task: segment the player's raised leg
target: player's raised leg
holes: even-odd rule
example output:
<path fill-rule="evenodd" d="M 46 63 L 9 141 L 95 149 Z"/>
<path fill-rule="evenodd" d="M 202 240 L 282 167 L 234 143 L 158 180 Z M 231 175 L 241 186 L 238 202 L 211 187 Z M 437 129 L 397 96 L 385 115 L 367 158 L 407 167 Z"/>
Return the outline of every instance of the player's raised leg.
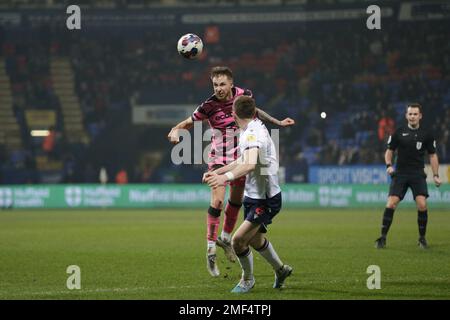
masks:
<path fill-rule="evenodd" d="M 225 194 L 225 187 L 219 187 L 211 190 L 211 201 L 207 216 L 207 267 L 208 271 L 211 275 L 215 277 L 220 275 L 219 269 L 217 265 L 216 244 L 220 222 L 220 216 L 223 205 Z"/>
<path fill-rule="evenodd" d="M 230 198 L 225 209 L 224 216 L 224 220 L 222 232 L 217 241 L 217 245 L 223 249 L 228 260 L 232 262 L 236 262 L 236 258 L 231 243 L 231 235 L 235 227 L 238 217 L 240 209 L 242 205 L 242 201 L 245 185 L 245 176 L 241 184 L 233 183 L 230 187 Z"/>

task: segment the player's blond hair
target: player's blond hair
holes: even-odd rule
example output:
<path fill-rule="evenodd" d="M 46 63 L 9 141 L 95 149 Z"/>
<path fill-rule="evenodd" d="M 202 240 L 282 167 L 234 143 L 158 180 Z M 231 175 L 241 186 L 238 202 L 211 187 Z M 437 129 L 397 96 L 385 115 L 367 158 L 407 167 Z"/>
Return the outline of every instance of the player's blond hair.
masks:
<path fill-rule="evenodd" d="M 233 79 L 233 75 L 232 71 L 229 67 L 223 66 L 217 66 L 212 68 L 210 74 L 210 78 L 212 79 L 217 76 L 221 75 L 225 75 L 226 76 L 230 79 Z"/>

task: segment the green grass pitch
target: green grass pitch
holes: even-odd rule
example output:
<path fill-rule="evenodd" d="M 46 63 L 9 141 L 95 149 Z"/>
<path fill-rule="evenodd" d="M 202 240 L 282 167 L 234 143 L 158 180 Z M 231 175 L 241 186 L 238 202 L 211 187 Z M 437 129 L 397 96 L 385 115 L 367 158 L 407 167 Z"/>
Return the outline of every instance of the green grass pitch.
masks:
<path fill-rule="evenodd" d="M 220 299 L 229 300 L 243 297 L 229 293 L 240 277 L 240 265 L 227 262 L 222 251 L 218 251 L 221 276 L 212 279 L 206 271 L 205 210 L 104 210 L 64 210 L 0 210 L 0 299 Z M 269 230 L 269 237 L 283 260 L 294 268 L 293 274 L 286 282 L 285 288 L 281 290 L 272 289 L 273 273 L 268 264 L 254 252 L 256 286 L 244 299 L 450 299 L 450 212 L 446 210 L 430 210 L 427 239 L 430 245 L 429 251 L 417 248 L 417 213 L 413 210 L 400 208 L 395 214 L 386 249 L 378 250 L 374 248 L 374 240 L 378 237 L 383 208 L 379 210 L 287 210 L 283 210 L 275 219 Z M 70 264 L 81 267 L 81 290 L 68 290 L 65 284 L 70 275 L 65 271 Z M 381 290 L 368 290 L 367 285 L 367 268 L 370 264 L 381 267 Z"/>

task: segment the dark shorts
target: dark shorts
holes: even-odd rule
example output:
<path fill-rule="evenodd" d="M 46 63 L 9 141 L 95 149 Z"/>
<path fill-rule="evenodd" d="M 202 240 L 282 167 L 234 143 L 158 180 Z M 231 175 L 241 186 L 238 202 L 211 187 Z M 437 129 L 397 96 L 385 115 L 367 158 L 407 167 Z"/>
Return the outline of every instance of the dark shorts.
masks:
<path fill-rule="evenodd" d="M 245 187 L 246 176 L 245 175 L 235 180 L 229 182 L 227 183 L 231 186 L 236 186 Z M 224 165 L 219 164 L 215 164 L 211 166 L 210 165 L 207 171 L 211 171 L 215 170 L 224 166 Z"/>
<path fill-rule="evenodd" d="M 260 224 L 260 228 L 259 232 L 263 233 L 267 233 L 267 226 L 272 223 L 272 219 L 280 212 L 282 205 L 282 198 L 281 192 L 271 198 L 265 199 L 253 199 L 248 197 L 244 197 L 243 203 L 244 209 L 244 219 L 252 223 Z"/>
<path fill-rule="evenodd" d="M 427 199 L 429 195 L 428 193 L 428 189 L 426 181 L 426 173 L 418 173 L 416 174 L 395 174 L 392 178 L 389 191 L 389 196 L 398 196 L 402 200 L 407 192 L 408 188 L 411 188 L 413 195 L 414 199 L 419 195 L 425 196 Z"/>

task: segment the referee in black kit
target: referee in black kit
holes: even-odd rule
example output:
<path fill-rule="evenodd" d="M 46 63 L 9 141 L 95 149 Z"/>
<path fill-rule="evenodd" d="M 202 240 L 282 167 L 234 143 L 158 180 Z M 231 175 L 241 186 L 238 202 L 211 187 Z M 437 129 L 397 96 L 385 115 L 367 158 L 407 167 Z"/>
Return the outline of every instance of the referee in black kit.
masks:
<path fill-rule="evenodd" d="M 422 106 L 416 103 L 407 105 L 406 114 L 408 125 L 397 129 L 393 135 L 389 137 L 385 157 L 387 172 L 392 178 L 389 191 L 389 195 L 383 217 L 381 232 L 381 237 L 376 240 L 375 246 L 379 249 L 386 247 L 386 237 L 392 222 L 394 212 L 398 204 L 404 197 L 407 191 L 408 187 L 411 188 L 418 210 L 418 218 L 419 236 L 418 245 L 425 250 L 428 246 L 425 236 L 428 217 L 427 208 L 427 203 L 428 191 L 424 169 L 424 161 L 425 151 L 428 152 L 430 163 L 432 169 L 434 182 L 437 188 L 442 184 L 438 174 L 439 163 L 436 151 L 436 141 L 431 132 L 419 125 L 422 118 Z M 397 153 L 396 169 L 393 168 L 392 161 L 395 149 Z"/>

